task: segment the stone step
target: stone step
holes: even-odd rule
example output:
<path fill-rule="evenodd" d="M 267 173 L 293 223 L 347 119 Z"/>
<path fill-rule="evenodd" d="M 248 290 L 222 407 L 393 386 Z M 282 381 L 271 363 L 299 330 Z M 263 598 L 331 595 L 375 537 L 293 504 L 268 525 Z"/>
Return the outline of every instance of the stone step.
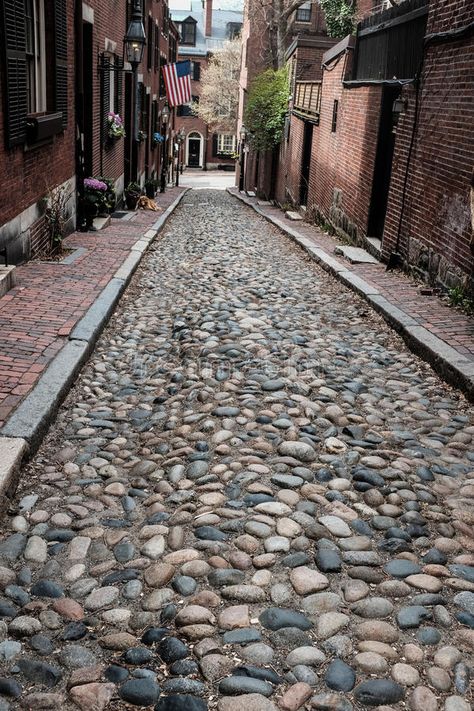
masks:
<path fill-rule="evenodd" d="M 15 266 L 0 266 L 0 298 L 16 285 L 16 276 L 15 272 L 16 268 Z"/>
<path fill-rule="evenodd" d="M 102 217 L 98 217 L 94 218 L 93 223 L 94 231 L 98 231 L 107 227 L 111 224 L 111 218 L 109 214 L 108 216 Z"/>
<path fill-rule="evenodd" d="M 375 264 L 379 263 L 377 259 L 364 249 L 357 247 L 346 245 L 337 246 L 334 250 L 335 254 L 344 256 L 348 261 L 354 264 L 360 263 L 364 263 Z"/>
<path fill-rule="evenodd" d="M 285 217 L 290 220 L 295 221 L 302 221 L 303 217 L 298 212 L 294 211 L 286 211 L 285 213 Z"/>

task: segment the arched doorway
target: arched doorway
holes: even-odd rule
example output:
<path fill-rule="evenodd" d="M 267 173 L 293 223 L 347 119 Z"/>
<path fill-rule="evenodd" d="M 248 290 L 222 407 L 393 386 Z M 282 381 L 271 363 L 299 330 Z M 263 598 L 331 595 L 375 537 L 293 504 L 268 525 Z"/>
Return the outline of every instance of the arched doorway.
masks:
<path fill-rule="evenodd" d="M 203 163 L 203 139 L 201 133 L 194 131 L 188 134 L 187 141 L 186 162 L 187 166 L 193 168 L 202 167 Z"/>

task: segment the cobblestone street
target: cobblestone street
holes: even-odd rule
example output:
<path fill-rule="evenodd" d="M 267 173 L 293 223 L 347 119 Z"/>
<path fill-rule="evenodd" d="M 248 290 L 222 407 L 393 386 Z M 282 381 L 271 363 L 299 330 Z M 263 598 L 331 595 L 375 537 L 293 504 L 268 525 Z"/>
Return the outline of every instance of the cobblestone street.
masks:
<path fill-rule="evenodd" d="M 189 191 L 144 259 L 37 455 L 23 470 L 14 504 L 3 518 L 0 542 L 0 709 L 121 710 L 140 707 L 165 711 L 265 711 L 309 709 L 340 711 L 371 708 L 419 711 L 470 711 L 474 640 L 474 420 L 470 406 L 459 392 L 442 382 L 362 300 L 313 263 L 289 239 L 226 192 L 202 189 Z"/>

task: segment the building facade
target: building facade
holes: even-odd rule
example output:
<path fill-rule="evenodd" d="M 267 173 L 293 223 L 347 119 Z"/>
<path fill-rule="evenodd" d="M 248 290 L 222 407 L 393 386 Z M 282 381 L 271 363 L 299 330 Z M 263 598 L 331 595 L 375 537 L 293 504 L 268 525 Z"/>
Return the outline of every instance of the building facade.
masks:
<path fill-rule="evenodd" d="M 180 31 L 179 60 L 190 59 L 192 68 L 192 94 L 194 103 L 199 102 L 202 72 L 207 68 L 212 53 L 221 48 L 226 40 L 232 39 L 240 34 L 243 20 L 243 0 L 232 0 L 226 3 L 220 0 L 170 0 L 170 10 L 172 18 Z M 191 105 L 184 105 L 178 109 L 176 120 L 176 131 L 183 130 L 185 137 L 183 148 L 182 163 L 189 168 L 213 169 L 221 167 L 234 167 L 235 161 L 232 156 L 237 150 L 237 139 L 235 131 L 229 132 L 212 131 L 204 121 L 193 113 Z"/>
<path fill-rule="evenodd" d="M 242 187 L 300 210 L 307 220 L 321 224 L 343 237 L 361 245 L 392 266 L 403 266 L 419 277 L 442 289 L 459 288 L 471 296 L 474 292 L 474 246 L 472 205 L 474 201 L 474 5 L 464 0 L 402 0 L 389 8 L 386 3 L 361 0 L 357 5 L 355 34 L 325 48 L 320 36 L 299 34 L 286 53 L 291 79 L 291 97 L 284 136 L 279 148 L 276 167 L 260 156 L 249 155 Z"/>
<path fill-rule="evenodd" d="M 0 66 L 0 172 L 2 189 L 0 193 L 0 260 L 14 264 L 47 252 L 50 247 L 51 232 L 47 219 L 47 209 L 53 193 L 64 201 L 65 233 L 81 226 L 78 210 L 84 177 L 104 177 L 114 183 L 119 203 L 127 182 L 135 180 L 143 184 L 147 178 L 158 177 L 172 162 L 175 111 L 171 111 L 166 122 L 162 120 L 166 100 L 161 69 L 164 64 L 176 61 L 178 33 L 170 18 L 165 0 L 144 0 L 141 4 L 146 41 L 143 59 L 134 78 L 124 58 L 124 38 L 131 16 L 132 0 L 75 2 L 71 0 L 3 0 L 0 18 L 3 57 Z M 113 137 L 110 122 L 113 115 L 119 116 L 125 128 L 125 137 Z M 135 130 L 130 130 L 133 110 Z"/>

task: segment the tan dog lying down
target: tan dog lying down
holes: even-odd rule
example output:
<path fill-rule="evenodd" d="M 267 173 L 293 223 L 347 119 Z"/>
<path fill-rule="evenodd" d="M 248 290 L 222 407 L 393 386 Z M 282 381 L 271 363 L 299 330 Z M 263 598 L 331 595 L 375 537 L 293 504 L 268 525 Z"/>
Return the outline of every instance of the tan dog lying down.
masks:
<path fill-rule="evenodd" d="M 155 202 L 151 199 L 145 196 L 142 196 L 138 199 L 136 209 L 147 209 L 155 211 L 162 211 L 162 208 L 158 207 Z"/>

